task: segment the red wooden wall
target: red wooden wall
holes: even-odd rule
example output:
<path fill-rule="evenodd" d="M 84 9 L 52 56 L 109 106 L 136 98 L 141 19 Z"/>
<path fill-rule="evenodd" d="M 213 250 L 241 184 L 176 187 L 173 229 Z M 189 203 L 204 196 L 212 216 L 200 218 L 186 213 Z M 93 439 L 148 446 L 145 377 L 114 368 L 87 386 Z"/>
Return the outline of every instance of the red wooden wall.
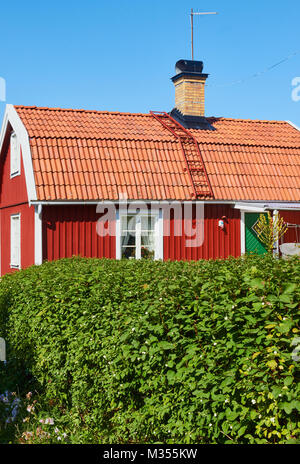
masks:
<path fill-rule="evenodd" d="M 78 255 L 89 257 L 97 257 L 116 258 L 116 240 L 114 236 L 99 237 L 96 232 L 96 225 L 100 215 L 96 213 L 96 205 L 76 205 L 72 206 L 43 206 L 43 260 L 51 260 Z M 171 214 L 170 225 L 170 235 L 164 237 L 164 260 L 193 260 L 215 258 L 223 258 L 240 255 L 240 212 L 227 205 L 206 205 L 205 210 L 205 236 L 203 246 L 194 248 L 185 246 L 186 237 L 174 237 L 174 218 Z M 218 220 L 226 216 L 224 231 L 218 227 Z"/>
<path fill-rule="evenodd" d="M 206 205 L 205 206 L 204 237 L 204 241 L 202 246 L 193 248 L 185 246 L 186 238 L 183 236 L 180 237 L 174 236 L 174 220 L 171 215 L 171 235 L 164 237 L 164 259 L 177 260 L 192 260 L 207 259 L 226 258 L 230 256 L 238 257 L 241 253 L 240 226 L 240 211 L 231 207 L 230 205 Z M 224 221 L 225 226 L 222 230 L 218 225 L 219 221 L 223 216 L 227 217 Z"/>
<path fill-rule="evenodd" d="M 300 211 L 280 211 L 279 213 L 286 223 L 294 224 L 298 224 L 299 228 L 295 229 L 296 228 L 289 228 L 287 232 L 284 236 L 282 242 L 287 243 L 293 242 L 294 243 L 298 241 L 300 243 Z"/>
<path fill-rule="evenodd" d="M 98 257 L 115 258 L 116 254 L 116 241 L 114 236 L 109 236 L 101 237 L 97 235 L 96 228 L 97 221 L 101 215 L 96 212 L 96 205 L 75 205 L 73 206 L 44 206 L 42 214 L 43 222 L 43 259 L 51 260 L 78 255 L 85 257 Z"/>
<path fill-rule="evenodd" d="M 1 276 L 9 272 L 14 272 L 15 270 L 10 267 L 10 216 L 13 214 L 20 213 L 21 215 L 20 222 L 21 220 L 21 268 L 24 269 L 34 264 L 34 208 L 25 204 L 3 209 L 1 211 Z"/>
<path fill-rule="evenodd" d="M 21 267 L 24 268 L 34 264 L 34 207 L 29 207 L 27 193 L 23 161 L 21 155 L 21 166 L 20 175 L 10 179 L 10 146 L 7 144 L 0 162 L 0 224 L 1 246 L 0 254 L 1 262 L 1 275 L 15 270 L 10 268 L 10 216 L 17 213 L 21 213 Z"/>

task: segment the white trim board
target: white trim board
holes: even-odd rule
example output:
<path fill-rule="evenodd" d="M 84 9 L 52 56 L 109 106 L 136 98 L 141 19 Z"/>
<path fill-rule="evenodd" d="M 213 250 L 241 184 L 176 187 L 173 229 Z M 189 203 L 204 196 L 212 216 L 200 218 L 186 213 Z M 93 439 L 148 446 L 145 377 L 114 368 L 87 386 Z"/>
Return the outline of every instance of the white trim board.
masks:
<path fill-rule="evenodd" d="M 246 250 L 246 246 L 245 227 L 245 211 L 241 211 L 240 225 L 241 243 L 241 255 L 245 254 Z"/>
<path fill-rule="evenodd" d="M 153 200 L 149 199 L 143 200 L 136 200 L 128 199 L 127 204 L 133 203 L 162 205 L 167 204 L 171 204 L 175 202 L 183 204 L 199 203 L 203 203 L 206 205 L 228 205 L 233 206 L 237 209 L 245 210 L 249 207 L 255 210 L 266 209 L 274 209 L 280 207 L 280 209 L 291 209 L 300 208 L 300 202 L 271 202 L 250 200 L 243 202 L 239 201 L 225 200 L 221 201 L 199 200 Z M 40 200 L 32 200 L 30 204 L 34 205 L 55 206 L 62 205 L 64 206 L 69 205 L 77 205 L 122 204 L 123 200 L 106 200 L 100 199 L 98 200 L 54 200 L 50 201 Z"/>
<path fill-rule="evenodd" d="M 23 123 L 13 105 L 7 103 L 6 107 L 2 126 L 0 134 L 0 153 L 1 155 L 5 137 L 9 123 L 11 125 L 14 132 L 15 132 L 21 148 L 21 150 L 24 168 L 28 199 L 29 205 L 33 201 L 37 200 L 36 189 L 34 177 L 31 153 L 28 134 L 26 129 Z"/>
<path fill-rule="evenodd" d="M 244 212 L 257 212 L 257 213 L 266 211 L 265 210 L 265 205 L 255 204 L 245 204 L 247 203 L 242 204 L 236 203 L 234 207 L 236 209 L 238 209 Z"/>
<path fill-rule="evenodd" d="M 299 131 L 300 131 L 300 129 L 297 125 L 292 122 L 288 120 L 286 122 L 292 126 L 294 128 Z"/>
<path fill-rule="evenodd" d="M 43 260 L 42 251 L 42 205 L 35 205 L 34 208 L 34 261 L 34 265 L 38 265 L 42 264 Z"/>
<path fill-rule="evenodd" d="M 250 212 L 264 212 L 268 210 L 288 210 L 295 211 L 300 210 L 300 202 L 293 202 L 287 203 L 281 202 L 267 202 L 263 203 L 237 202 L 233 208 L 237 209 Z"/>

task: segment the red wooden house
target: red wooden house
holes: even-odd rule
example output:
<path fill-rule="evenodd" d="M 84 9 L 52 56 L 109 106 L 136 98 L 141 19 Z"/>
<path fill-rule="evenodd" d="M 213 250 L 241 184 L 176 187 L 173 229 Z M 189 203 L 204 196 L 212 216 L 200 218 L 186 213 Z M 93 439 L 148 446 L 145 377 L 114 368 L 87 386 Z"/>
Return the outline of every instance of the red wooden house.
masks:
<path fill-rule="evenodd" d="M 175 108 L 169 113 L 138 114 L 53 108 L 42 108 L 7 105 L 0 137 L 0 180 L 1 274 L 42 262 L 77 255 L 118 259 L 123 257 L 138 258 L 149 257 L 166 260 L 224 258 L 263 249 L 252 228 L 260 212 L 278 210 L 290 226 L 284 241 L 300 243 L 300 131 L 292 123 L 283 121 L 264 121 L 208 117 L 204 116 L 204 90 L 207 74 L 202 74 L 202 62 L 179 61 L 177 65 L 176 74 L 172 79 L 175 85 Z M 200 241 L 191 243 L 190 236 L 200 227 L 204 235 Z M 126 199 L 132 211 L 126 214 Z M 198 218 L 197 210 L 204 214 L 204 219 Z"/>

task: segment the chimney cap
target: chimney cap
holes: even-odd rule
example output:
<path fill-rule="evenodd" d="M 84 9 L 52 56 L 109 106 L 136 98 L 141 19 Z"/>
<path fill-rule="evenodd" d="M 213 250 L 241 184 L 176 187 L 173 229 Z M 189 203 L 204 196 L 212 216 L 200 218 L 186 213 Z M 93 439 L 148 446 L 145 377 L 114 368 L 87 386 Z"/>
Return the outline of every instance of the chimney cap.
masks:
<path fill-rule="evenodd" d="M 201 61 L 187 60 L 182 59 L 178 61 L 177 60 L 175 67 L 176 74 L 185 73 L 183 72 L 201 74 L 203 70 L 203 62 Z"/>

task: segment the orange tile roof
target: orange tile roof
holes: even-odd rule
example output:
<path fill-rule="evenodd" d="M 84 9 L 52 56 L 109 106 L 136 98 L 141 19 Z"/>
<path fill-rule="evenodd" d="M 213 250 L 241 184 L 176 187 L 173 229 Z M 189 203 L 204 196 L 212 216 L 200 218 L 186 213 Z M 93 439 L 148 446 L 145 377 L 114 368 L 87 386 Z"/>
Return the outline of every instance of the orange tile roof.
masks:
<path fill-rule="evenodd" d="M 116 200 L 125 193 L 129 199 L 154 200 L 193 200 L 193 187 L 179 143 L 173 135 L 149 114 L 141 114 L 16 106 L 15 107 L 29 134 L 38 200 Z M 300 201 L 300 131 L 284 121 L 258 121 L 222 118 L 207 118 L 214 130 L 190 130 L 198 142 L 213 192 L 215 200 L 233 200 Z"/>

